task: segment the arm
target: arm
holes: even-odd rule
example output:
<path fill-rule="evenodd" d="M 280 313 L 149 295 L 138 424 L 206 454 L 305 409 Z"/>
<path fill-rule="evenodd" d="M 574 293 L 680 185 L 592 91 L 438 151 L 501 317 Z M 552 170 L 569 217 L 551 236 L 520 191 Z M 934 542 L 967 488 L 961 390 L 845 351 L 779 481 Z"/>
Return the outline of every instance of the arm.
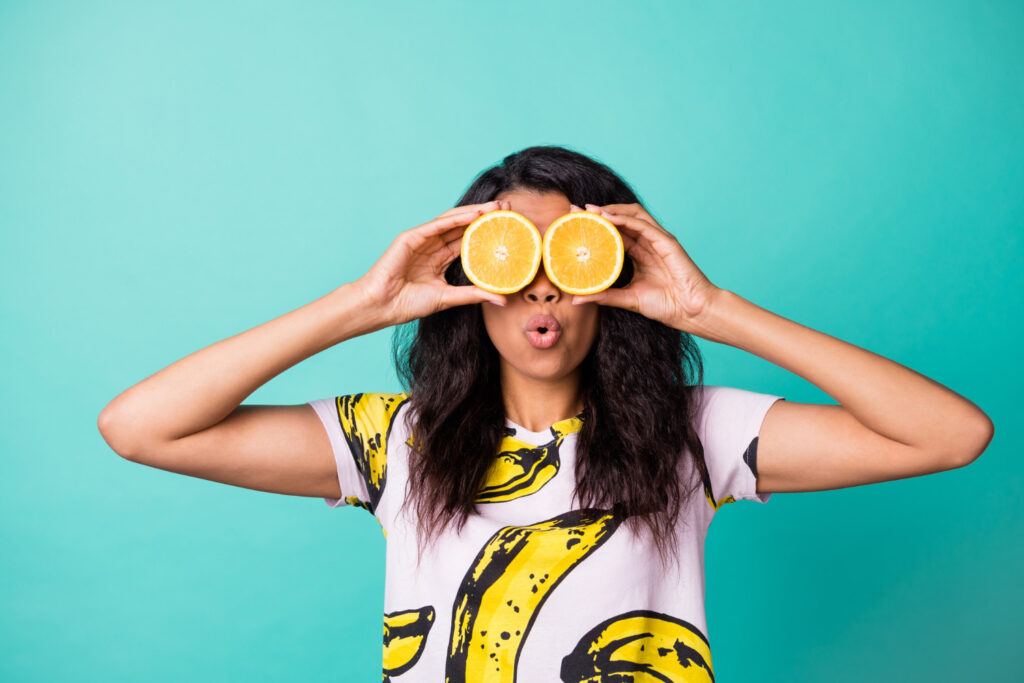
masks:
<path fill-rule="evenodd" d="M 267 406 L 239 404 L 257 388 L 296 363 L 342 341 L 386 327 L 389 323 L 379 307 L 367 305 L 368 297 L 357 282 L 347 283 L 322 297 L 270 321 L 191 353 L 119 394 L 103 409 L 98 420 L 99 431 L 113 450 L 130 460 L 169 471 L 257 489 L 285 493 L 331 494 L 338 488 L 333 459 L 325 433 L 312 408 L 306 405 Z"/>
<path fill-rule="evenodd" d="M 615 204 L 586 207 L 600 213 L 621 229 L 625 249 L 635 264 L 635 274 L 628 286 L 572 299 L 574 304 L 594 302 L 633 310 L 681 331 L 746 350 L 799 375 L 832 396 L 840 404 L 806 404 L 779 400 L 767 410 L 757 439 L 758 493 L 824 490 L 915 476 L 967 465 L 982 453 L 995 433 L 992 421 L 976 405 L 949 389 L 893 361 L 770 312 L 729 291 L 716 287 L 690 258 L 677 239 L 638 204 Z"/>
<path fill-rule="evenodd" d="M 357 282 L 345 284 L 324 296 L 293 311 L 192 353 L 150 376 L 116 396 L 100 414 L 99 425 L 115 451 L 129 457 L 147 443 L 172 440 L 202 431 L 224 419 L 248 396 L 275 376 L 304 359 L 345 340 L 381 329 L 388 324 L 375 308 L 366 306 L 366 297 L 359 292 Z"/>
<path fill-rule="evenodd" d="M 460 252 L 462 232 L 481 213 L 499 207 L 497 202 L 452 208 L 434 220 L 400 234 L 367 274 L 293 311 L 186 356 L 119 394 L 103 409 L 97 421 L 100 432 L 112 449 L 127 459 L 158 468 L 248 488 L 297 495 L 336 497 L 341 493 L 331 443 L 312 405 L 239 405 L 261 385 L 303 359 L 344 340 L 435 313 L 449 307 L 505 299 L 473 286 L 451 286 L 442 274 Z"/>
<path fill-rule="evenodd" d="M 710 298 L 698 325 L 702 337 L 749 351 L 806 379 L 834 398 L 840 405 L 807 404 L 779 401 L 766 414 L 758 439 L 758 491 L 803 491 L 832 489 L 921 475 L 967 465 L 983 452 L 993 435 L 993 423 L 975 404 L 940 384 L 892 360 L 774 314 L 727 290 L 717 290 Z"/>

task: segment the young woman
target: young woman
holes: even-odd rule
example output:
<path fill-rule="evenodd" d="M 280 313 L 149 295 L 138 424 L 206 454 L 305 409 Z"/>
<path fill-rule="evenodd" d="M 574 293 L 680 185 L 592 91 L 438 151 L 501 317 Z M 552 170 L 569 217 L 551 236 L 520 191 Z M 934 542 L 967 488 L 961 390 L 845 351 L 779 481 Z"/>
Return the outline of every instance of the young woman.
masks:
<path fill-rule="evenodd" d="M 993 423 L 976 405 L 952 391 L 886 358 L 778 316 L 711 282 L 615 172 L 587 157 L 561 147 L 529 147 L 479 175 L 453 210 L 400 234 L 365 275 L 285 315 L 189 355 L 119 394 L 101 413 L 98 427 L 114 451 L 133 461 L 178 473 L 275 493 L 324 497 L 330 506 L 357 505 L 373 513 L 387 537 L 383 676 L 403 681 L 714 680 L 704 608 L 703 546 L 707 528 L 720 505 L 742 499 L 767 502 L 772 492 L 818 491 L 917 476 L 966 465 L 980 455 L 993 435 Z M 500 296 L 471 286 L 460 265 L 461 235 L 478 214 L 501 208 L 521 212 L 542 230 L 567 211 L 598 211 L 620 229 L 629 258 L 617 283 L 599 294 L 579 298 L 557 290 L 541 269 L 527 288 Z M 417 320 L 412 336 L 398 336 L 395 358 L 406 391 L 347 394 L 290 406 L 240 405 L 255 389 L 299 361 L 349 338 Z M 703 365 L 692 335 L 741 348 L 799 375 L 836 399 L 836 404 L 806 404 L 737 388 L 703 385 Z"/>

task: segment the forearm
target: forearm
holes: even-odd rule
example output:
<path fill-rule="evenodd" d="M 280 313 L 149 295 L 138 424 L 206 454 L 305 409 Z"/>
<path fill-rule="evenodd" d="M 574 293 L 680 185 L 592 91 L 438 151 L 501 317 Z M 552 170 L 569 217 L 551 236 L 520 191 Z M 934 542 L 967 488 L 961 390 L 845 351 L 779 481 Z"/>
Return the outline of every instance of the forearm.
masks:
<path fill-rule="evenodd" d="M 192 353 L 125 390 L 111 401 L 100 416 L 99 424 L 105 438 L 117 442 L 118 450 L 132 450 L 154 441 L 170 440 L 198 432 L 221 421 L 259 387 L 291 366 L 335 344 L 389 326 L 381 307 L 369 305 L 356 283 L 347 283 L 320 298 L 276 318 Z"/>
<path fill-rule="evenodd" d="M 962 451 L 964 445 L 978 441 L 991 432 L 991 421 L 975 404 L 944 386 L 892 360 L 777 315 L 728 290 L 718 290 L 700 323 L 700 336 L 745 350 L 803 377 L 832 397 L 865 426 L 886 437 L 937 454 Z"/>

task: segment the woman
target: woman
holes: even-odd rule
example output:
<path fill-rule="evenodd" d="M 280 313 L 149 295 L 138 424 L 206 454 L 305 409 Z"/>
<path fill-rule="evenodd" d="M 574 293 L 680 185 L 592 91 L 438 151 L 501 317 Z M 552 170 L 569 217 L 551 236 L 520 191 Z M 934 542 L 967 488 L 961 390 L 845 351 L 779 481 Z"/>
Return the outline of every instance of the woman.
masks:
<path fill-rule="evenodd" d="M 138 463 L 234 485 L 292 495 L 323 496 L 330 506 L 359 505 L 377 517 L 387 538 L 383 675 L 407 681 L 556 680 L 628 680 L 631 673 L 668 681 L 714 680 L 704 612 L 703 543 L 711 518 L 722 504 L 740 499 L 767 502 L 772 492 L 818 491 L 921 475 L 966 465 L 980 455 L 993 435 L 993 424 L 977 406 L 952 391 L 888 359 L 781 317 L 709 282 L 676 239 L 644 209 L 626 183 L 604 165 L 561 147 L 531 147 L 509 156 L 477 178 L 454 209 L 399 236 L 365 275 L 296 310 L 191 354 L 121 393 L 100 414 L 99 429 L 114 451 Z M 497 208 L 519 211 L 542 230 L 567 211 L 596 210 L 620 229 L 629 258 L 618 281 L 603 293 L 582 297 L 559 292 L 541 269 L 530 285 L 511 295 L 496 295 L 471 285 L 460 267 L 461 235 L 474 217 Z M 417 320 L 416 333 L 395 348 L 405 392 L 347 394 L 293 406 L 240 405 L 254 390 L 293 364 L 348 338 Z M 838 404 L 803 404 L 737 388 L 703 386 L 702 362 L 692 335 L 741 348 L 796 373 L 832 396 Z"/>

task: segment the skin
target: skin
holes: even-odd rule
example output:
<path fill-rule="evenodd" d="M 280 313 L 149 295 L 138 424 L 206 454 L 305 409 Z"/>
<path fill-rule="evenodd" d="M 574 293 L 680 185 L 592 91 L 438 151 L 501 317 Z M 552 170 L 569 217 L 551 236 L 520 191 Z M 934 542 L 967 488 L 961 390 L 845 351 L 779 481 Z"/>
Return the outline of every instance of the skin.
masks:
<path fill-rule="evenodd" d="M 506 414 L 511 420 L 531 431 L 543 431 L 559 420 L 576 415 L 584 408 L 580 391 L 580 365 L 596 340 L 599 318 L 598 304 L 592 303 L 573 307 L 572 297 L 553 285 L 541 267 L 532 282 L 522 289 L 505 297 L 507 304 L 502 306 L 487 302 L 480 304 L 486 329 L 500 356 L 502 392 Z M 532 221 L 543 235 L 553 221 L 572 210 L 579 210 L 561 193 L 517 190 L 501 193 L 497 198 L 501 207 L 521 213 Z M 560 322 L 562 332 L 555 344 L 548 349 L 537 349 L 527 339 L 524 329 L 529 318 L 536 314 L 551 314 Z"/>
<path fill-rule="evenodd" d="M 255 390 L 294 364 L 348 339 L 407 322 L 453 306 L 482 305 L 488 331 L 501 355 L 504 396 L 508 418 L 536 432 L 580 411 L 577 369 L 595 337 L 599 306 L 618 306 L 710 341 L 743 349 L 795 374 L 835 399 L 834 405 L 776 401 L 763 418 L 758 441 L 758 492 L 821 491 L 922 475 L 963 466 L 977 459 L 994 436 L 993 422 L 978 406 L 945 386 L 883 356 L 785 318 L 709 282 L 673 234 L 660 225 L 640 204 L 585 205 L 585 210 L 598 212 L 618 227 L 635 272 L 629 285 L 582 297 L 560 294 L 542 273 L 526 289 L 505 297 L 472 286 L 451 286 L 442 277 L 446 267 L 460 255 L 462 234 L 481 213 L 507 207 L 525 214 L 541 229 L 572 207 L 564 196 L 517 192 L 488 203 L 454 208 L 419 226 L 403 231 L 364 275 L 292 311 L 189 354 L 120 393 L 101 412 L 97 425 L 106 442 L 121 456 L 153 467 L 248 488 L 292 495 L 339 497 L 337 470 L 326 434 L 311 406 L 241 404 Z M 535 311 L 551 311 L 566 327 L 565 337 L 549 350 L 532 349 L 523 335 L 522 324 Z"/>
<path fill-rule="evenodd" d="M 766 413 L 759 432 L 757 492 L 786 492 L 828 490 L 929 474 L 970 464 L 984 451 L 994 434 L 993 422 L 976 404 L 941 384 L 890 359 L 768 311 L 731 291 L 714 286 L 692 261 L 675 236 L 659 224 L 639 203 L 586 207 L 607 217 L 628 239 L 627 253 L 638 263 L 638 272 L 629 286 L 574 299 L 626 308 L 688 333 L 750 352 L 799 376 L 834 398 L 837 404 L 800 403 L 788 400 L 775 402 Z"/>

